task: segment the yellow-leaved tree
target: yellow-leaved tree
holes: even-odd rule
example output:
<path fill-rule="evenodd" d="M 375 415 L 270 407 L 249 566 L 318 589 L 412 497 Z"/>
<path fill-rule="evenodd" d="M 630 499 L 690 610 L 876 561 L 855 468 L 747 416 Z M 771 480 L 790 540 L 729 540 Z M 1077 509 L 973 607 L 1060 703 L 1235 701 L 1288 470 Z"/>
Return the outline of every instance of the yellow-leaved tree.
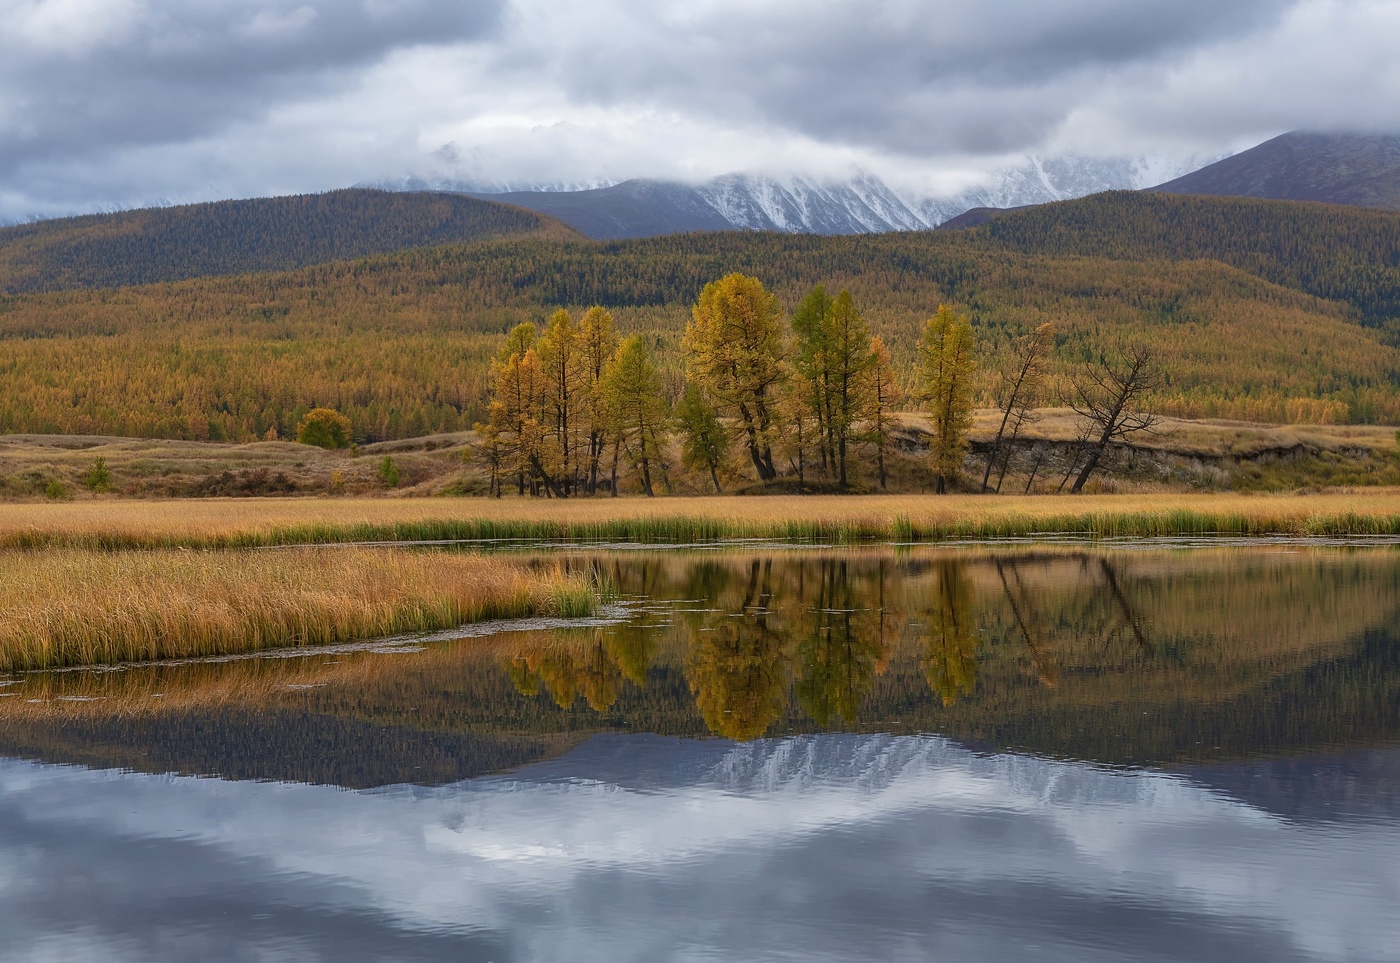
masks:
<path fill-rule="evenodd" d="M 668 413 L 660 375 L 639 335 L 631 335 L 623 341 L 603 378 L 603 392 L 617 438 L 635 472 L 643 493 L 649 497 L 654 494 L 652 475 L 655 468 L 666 481 L 663 453 L 665 449 Z"/>
<path fill-rule="evenodd" d="M 941 304 L 937 311 L 927 322 L 919 347 L 922 364 L 925 394 L 933 430 L 931 457 L 936 479 L 936 491 L 941 494 L 959 476 L 967 449 L 973 402 L 973 381 L 976 371 L 974 336 L 969 319 Z"/>
<path fill-rule="evenodd" d="M 743 442 L 759 479 L 767 483 L 777 477 L 772 448 L 777 425 L 779 394 L 785 375 L 784 358 L 785 348 L 778 301 L 758 279 L 734 272 L 705 286 L 695 305 L 683 341 L 690 376 L 722 414 L 728 417 L 737 437 Z"/>
<path fill-rule="evenodd" d="M 869 372 L 869 419 L 866 437 L 875 449 L 878 482 L 882 489 L 887 486 L 888 473 L 886 456 L 892 442 L 893 415 L 904 401 L 904 395 L 896 380 L 889 352 L 882 338 L 877 336 L 871 340 Z"/>

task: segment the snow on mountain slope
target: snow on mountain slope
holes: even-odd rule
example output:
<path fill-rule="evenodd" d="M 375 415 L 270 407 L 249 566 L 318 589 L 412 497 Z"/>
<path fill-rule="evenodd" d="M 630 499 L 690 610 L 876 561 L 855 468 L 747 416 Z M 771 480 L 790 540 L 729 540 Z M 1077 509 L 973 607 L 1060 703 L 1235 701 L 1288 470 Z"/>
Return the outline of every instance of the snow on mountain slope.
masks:
<path fill-rule="evenodd" d="M 602 186 L 559 183 L 526 187 L 404 177 L 365 185 L 392 190 L 434 190 L 459 192 L 525 207 L 558 218 L 593 238 L 612 239 L 704 230 L 734 229 L 826 234 L 855 234 L 932 228 L 970 209 L 981 207 L 1013 207 L 1078 197 L 1107 190 L 1144 188 L 1193 170 L 1216 158 L 1167 161 L 1147 157 L 1102 159 L 1068 156 L 1055 158 L 1029 157 L 1022 165 L 1001 170 L 981 184 L 953 196 L 927 196 L 896 190 L 874 175 L 860 171 L 843 180 L 821 180 L 809 177 L 732 173 L 697 185 L 642 179 Z"/>

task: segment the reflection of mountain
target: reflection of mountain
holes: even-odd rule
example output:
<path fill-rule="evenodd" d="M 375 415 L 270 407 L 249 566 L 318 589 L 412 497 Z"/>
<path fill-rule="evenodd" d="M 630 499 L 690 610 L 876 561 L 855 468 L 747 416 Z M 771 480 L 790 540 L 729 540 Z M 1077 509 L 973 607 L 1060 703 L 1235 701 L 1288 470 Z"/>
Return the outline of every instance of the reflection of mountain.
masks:
<path fill-rule="evenodd" d="M 898 556 L 882 551 L 778 554 L 608 555 L 596 560 L 625 596 L 650 600 L 627 625 L 573 631 L 524 633 L 393 655 L 368 652 L 24 677 L 14 697 L 0 698 L 0 752 L 61 761 L 366 785 L 407 780 L 431 784 L 547 758 L 592 732 L 615 731 L 741 738 L 829 729 L 940 733 L 972 743 L 1124 764 L 1199 761 L 1380 741 L 1400 736 L 1400 650 L 1393 630 L 1399 562 L 1390 552 L 1284 554 L 1264 549 L 1173 553 L 1006 549 L 958 552 L 944 549 Z"/>
<path fill-rule="evenodd" d="M 1325 754 L 1255 760 L 1218 765 L 1188 767 L 1181 771 L 1194 782 L 1220 791 L 1251 806 L 1298 822 L 1334 822 L 1358 818 L 1400 821 L 1400 748 L 1342 750 Z"/>
<path fill-rule="evenodd" d="M 6 954 L 36 960 L 63 933 L 63 958 L 145 960 L 273 957 L 409 960 L 930 959 L 1101 961 L 1132 959 L 1229 963 L 1388 959 L 1400 938 L 1392 897 L 1400 881 L 1400 834 L 1392 821 L 1352 820 L 1317 833 L 1180 778 L 1016 755 L 978 755 L 938 738 L 831 734 L 734 745 L 613 736 L 513 775 L 431 788 L 352 792 L 294 785 L 165 778 L 0 761 L 0 864 L 16 870 L 0 907 Z"/>

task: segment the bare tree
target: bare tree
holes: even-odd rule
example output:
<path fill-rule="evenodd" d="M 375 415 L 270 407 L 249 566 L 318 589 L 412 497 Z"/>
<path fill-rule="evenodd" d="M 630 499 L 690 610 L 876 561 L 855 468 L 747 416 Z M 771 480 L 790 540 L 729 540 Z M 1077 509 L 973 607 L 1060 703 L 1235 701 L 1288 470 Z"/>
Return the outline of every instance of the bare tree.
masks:
<path fill-rule="evenodd" d="M 1042 391 L 1049 350 L 1053 343 L 1053 325 L 1047 322 L 1037 327 L 1035 331 L 1016 339 L 1013 345 L 1013 357 L 1011 365 L 998 374 L 995 393 L 1002 418 L 988 455 L 981 487 L 984 492 L 988 490 L 991 473 L 1002 450 L 1008 427 L 1011 427 L 1010 445 L 1014 444 L 1021 428 L 1032 419 L 1034 408 Z M 1010 459 L 1009 449 L 1003 459 L 997 487 L 999 492 Z"/>
<path fill-rule="evenodd" d="M 1110 444 L 1123 441 L 1130 434 L 1152 430 L 1161 420 L 1156 416 L 1137 410 L 1136 404 L 1143 396 L 1160 386 L 1161 380 L 1152 349 L 1146 345 L 1134 344 L 1104 354 L 1082 374 L 1074 379 L 1074 398 L 1070 407 L 1082 418 L 1084 430 L 1083 464 L 1071 488 L 1071 493 L 1079 493 L 1097 467 Z"/>

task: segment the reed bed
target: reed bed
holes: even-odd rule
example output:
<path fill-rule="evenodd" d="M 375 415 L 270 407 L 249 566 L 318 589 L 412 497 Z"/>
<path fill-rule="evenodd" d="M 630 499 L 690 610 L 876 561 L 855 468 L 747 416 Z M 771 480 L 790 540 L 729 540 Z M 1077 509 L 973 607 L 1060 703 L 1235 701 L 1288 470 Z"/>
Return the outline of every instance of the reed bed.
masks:
<path fill-rule="evenodd" d="M 755 538 L 839 544 L 884 541 L 906 542 L 1069 535 L 1091 538 L 1186 536 L 1310 536 L 1400 535 L 1400 490 L 1383 489 L 1352 493 L 1293 495 L 1151 494 L 1076 496 L 799 496 L 588 499 L 544 501 L 524 499 L 274 499 L 99 502 L 53 505 L 0 505 L 0 547 L 33 548 L 61 546 L 98 549 L 219 548 L 393 541 L 490 540 L 615 541 L 664 545 Z"/>
<path fill-rule="evenodd" d="M 0 671 L 235 654 L 282 647 L 339 643 L 413 632 L 441 630 L 484 619 L 550 615 L 577 616 L 594 612 L 600 595 L 589 576 L 476 555 L 362 548 L 301 548 L 272 552 L 194 551 L 173 549 L 101 551 L 69 547 L 0 552 Z"/>

